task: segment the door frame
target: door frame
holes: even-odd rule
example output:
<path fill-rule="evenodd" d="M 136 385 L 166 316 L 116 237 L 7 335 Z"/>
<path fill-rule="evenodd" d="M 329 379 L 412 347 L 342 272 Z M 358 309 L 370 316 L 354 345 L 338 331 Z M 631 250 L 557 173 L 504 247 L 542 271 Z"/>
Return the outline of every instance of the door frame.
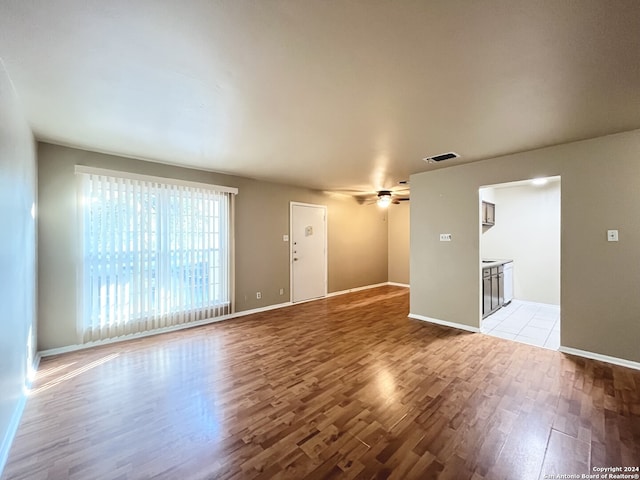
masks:
<path fill-rule="evenodd" d="M 483 313 L 483 275 L 482 252 L 482 244 L 483 226 L 482 217 L 483 211 L 481 190 L 487 188 L 492 188 L 504 186 L 510 184 L 517 184 L 528 185 L 535 177 L 522 179 L 503 181 L 498 183 L 490 184 L 483 184 L 478 187 L 478 240 L 479 290 L 479 318 L 478 329 L 481 334 L 488 335 L 482 331 Z M 552 174 L 544 176 L 544 178 L 551 179 L 557 178 L 560 186 L 560 192 L 558 205 L 560 222 L 559 235 L 559 246 L 560 250 L 559 259 L 559 301 L 560 313 L 559 322 L 562 327 L 562 305 L 563 301 L 562 290 L 562 279 L 563 275 L 562 268 L 563 233 L 563 220 L 562 216 L 563 208 L 563 199 L 562 192 L 563 176 L 560 174 Z M 559 349 L 554 351 L 561 351 L 565 347 L 562 343 L 562 329 L 560 332 L 560 344 Z"/>
<path fill-rule="evenodd" d="M 313 204 L 309 203 L 290 201 L 289 218 L 289 249 L 290 279 L 290 303 L 294 303 L 293 299 L 293 285 L 294 281 L 293 268 L 293 212 L 294 206 L 301 206 L 319 208 L 323 209 L 324 213 L 324 280 L 324 297 L 326 297 L 328 293 L 328 221 L 328 210 L 326 205 Z M 303 303 L 310 300 L 304 300 L 295 303 Z"/>

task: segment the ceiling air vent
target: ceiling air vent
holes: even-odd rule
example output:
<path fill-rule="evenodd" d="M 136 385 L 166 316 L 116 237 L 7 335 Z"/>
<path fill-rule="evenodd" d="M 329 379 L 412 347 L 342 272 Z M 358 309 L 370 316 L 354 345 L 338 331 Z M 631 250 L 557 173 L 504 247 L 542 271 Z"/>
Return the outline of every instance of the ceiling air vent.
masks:
<path fill-rule="evenodd" d="M 424 158 L 423 160 L 429 163 L 437 163 L 450 159 L 454 158 L 458 158 L 461 156 L 454 152 L 447 152 L 449 153 L 440 154 L 435 156 L 429 157 Z"/>

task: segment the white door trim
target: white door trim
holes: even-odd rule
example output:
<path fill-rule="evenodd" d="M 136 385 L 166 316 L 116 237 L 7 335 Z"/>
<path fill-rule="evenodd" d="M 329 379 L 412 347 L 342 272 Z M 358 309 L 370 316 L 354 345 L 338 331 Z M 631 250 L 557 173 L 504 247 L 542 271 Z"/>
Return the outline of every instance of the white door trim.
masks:
<path fill-rule="evenodd" d="M 324 297 L 327 297 L 328 287 L 328 263 L 327 259 L 328 241 L 328 210 L 326 205 L 313 204 L 300 202 L 290 201 L 289 224 L 289 246 L 290 256 L 289 260 L 290 266 L 290 303 L 293 303 L 293 280 L 294 282 L 293 273 L 293 206 L 303 206 L 321 208 L 324 210 L 324 285 Z"/>

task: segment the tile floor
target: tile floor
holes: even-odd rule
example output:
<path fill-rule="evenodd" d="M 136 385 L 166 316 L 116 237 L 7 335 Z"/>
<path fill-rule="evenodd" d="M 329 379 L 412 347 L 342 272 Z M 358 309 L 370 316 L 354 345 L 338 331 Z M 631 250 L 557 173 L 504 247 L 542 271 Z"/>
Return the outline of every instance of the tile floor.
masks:
<path fill-rule="evenodd" d="M 560 310 L 559 306 L 522 301 L 514 299 L 510 304 L 484 319 L 481 324 L 481 332 L 489 335 L 512 340 L 558 351 L 560 344 Z"/>

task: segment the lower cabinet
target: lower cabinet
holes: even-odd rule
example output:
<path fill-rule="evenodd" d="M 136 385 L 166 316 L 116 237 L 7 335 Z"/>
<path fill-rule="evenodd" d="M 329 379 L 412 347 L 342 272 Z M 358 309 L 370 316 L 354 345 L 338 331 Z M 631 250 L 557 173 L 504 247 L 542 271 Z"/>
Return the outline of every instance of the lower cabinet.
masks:
<path fill-rule="evenodd" d="M 490 268 L 484 268 L 483 271 L 483 318 L 487 316 L 492 310 L 492 297 L 491 293 L 492 289 L 491 270 Z"/>
<path fill-rule="evenodd" d="M 483 318 L 493 313 L 500 308 L 501 308 L 504 303 L 504 269 L 503 264 L 499 266 L 489 267 L 483 268 Z"/>

